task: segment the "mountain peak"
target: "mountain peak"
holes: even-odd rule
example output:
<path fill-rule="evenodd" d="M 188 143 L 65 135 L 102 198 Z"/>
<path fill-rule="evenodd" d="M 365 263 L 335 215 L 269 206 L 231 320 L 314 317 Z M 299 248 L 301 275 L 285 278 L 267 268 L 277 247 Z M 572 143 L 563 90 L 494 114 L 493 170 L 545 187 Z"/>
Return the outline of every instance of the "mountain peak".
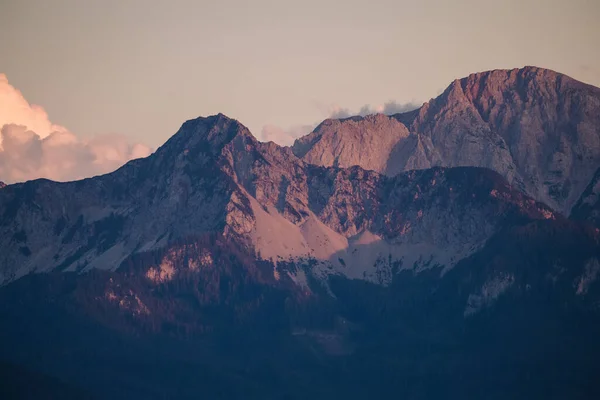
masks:
<path fill-rule="evenodd" d="M 395 144 L 400 140 L 407 137 L 409 133 L 406 127 L 397 119 L 381 114 L 363 116 L 357 116 L 341 119 L 328 119 L 315 128 L 312 133 L 296 140 L 292 148 L 295 155 L 304 158 L 307 162 L 325 166 L 333 166 L 348 167 L 359 164 L 363 168 L 380 172 L 385 171 L 388 160 Z"/>
<path fill-rule="evenodd" d="M 521 68 L 503 69 L 497 69 L 473 73 L 470 74 L 466 77 L 456 80 L 462 82 L 483 79 L 489 79 L 492 81 L 499 81 L 508 78 L 519 77 L 531 80 L 532 79 L 542 80 L 555 79 L 558 77 L 568 77 L 565 75 L 550 69 L 533 66 L 526 66 Z"/>
<path fill-rule="evenodd" d="M 411 169 L 420 169 L 434 167 L 479 166 L 497 171 L 511 183 L 535 198 L 567 215 L 592 177 L 600 160 L 600 89 L 586 84 L 552 70 L 531 66 L 521 68 L 492 70 L 476 73 L 452 82 L 442 94 L 415 111 L 391 116 L 352 117 L 340 120 L 326 120 L 310 134 L 297 140 L 292 148 L 295 154 L 306 162 L 326 166 L 349 167 L 355 164 L 390 176 Z"/>
<path fill-rule="evenodd" d="M 424 105 L 410 125 L 410 131 L 430 136 L 441 157 L 441 165 L 449 166 L 464 165 L 478 165 L 496 170 L 511 182 L 535 198 L 567 214 L 593 175 L 600 160 L 600 148 L 597 144 L 600 136 L 598 113 L 600 106 L 600 89 L 586 84 L 552 70 L 531 66 L 517 69 L 501 69 L 482 72 L 454 81 L 443 94 Z"/>
<path fill-rule="evenodd" d="M 453 105 L 481 101 L 487 101 L 491 98 L 503 96 L 519 95 L 522 99 L 529 95 L 542 96 L 554 95 L 564 89 L 564 86 L 576 86 L 580 88 L 588 86 L 565 75 L 552 70 L 531 66 L 521 68 L 507 69 L 498 69 L 474 73 L 462 78 L 454 80 L 439 97 L 425 104 L 438 103 L 452 103 Z M 429 108 L 425 106 L 424 111 Z"/>
<path fill-rule="evenodd" d="M 200 117 L 184 122 L 179 130 L 162 146 L 158 149 L 157 153 L 162 153 L 166 151 L 187 152 L 196 152 L 200 151 L 215 154 L 219 153 L 224 146 L 232 141 L 237 137 L 243 138 L 245 142 L 255 142 L 257 141 L 247 128 L 238 121 L 220 113 L 206 117 Z"/>
<path fill-rule="evenodd" d="M 502 69 L 495 69 L 484 71 L 472 73 L 465 77 L 459 80 L 470 79 L 474 77 L 493 75 L 513 74 L 533 76 L 549 76 L 553 75 L 555 76 L 564 75 L 553 70 L 546 68 L 539 67 L 535 66 L 525 66 L 520 68 Z"/>
<path fill-rule="evenodd" d="M 544 98 L 548 100 L 560 99 L 574 90 L 596 95 L 600 95 L 600 89 L 576 80 L 564 74 L 548 69 L 531 66 L 527 66 L 523 68 L 492 70 L 473 74 L 454 82 L 460 85 L 466 97 L 473 102 L 482 101 L 489 102 L 490 98 L 496 97 L 496 101 L 501 99 L 497 96 L 510 97 L 517 94 L 523 101 L 533 97 Z"/>

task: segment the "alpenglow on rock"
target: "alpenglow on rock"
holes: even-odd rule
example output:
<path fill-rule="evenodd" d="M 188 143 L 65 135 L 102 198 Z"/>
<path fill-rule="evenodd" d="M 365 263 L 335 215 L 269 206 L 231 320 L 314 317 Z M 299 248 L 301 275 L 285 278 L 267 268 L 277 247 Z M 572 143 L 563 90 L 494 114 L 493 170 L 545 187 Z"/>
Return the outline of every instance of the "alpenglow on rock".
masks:
<path fill-rule="evenodd" d="M 486 398 L 600 398 L 597 374 L 600 355 L 600 227 L 589 224 L 599 222 L 600 172 L 588 181 L 569 219 L 521 191 L 528 181 L 514 149 L 496 142 L 517 143 L 532 133 L 519 130 L 540 111 L 548 121 L 555 108 L 533 101 L 513 125 L 468 98 L 472 90 L 458 82 L 445 95 L 414 113 L 325 121 L 316 133 L 298 142 L 294 149 L 257 141 L 242 124 L 221 114 L 188 121 L 150 157 L 129 162 L 114 173 L 63 184 L 43 179 L 8 185 L 0 190 L 0 339 L 0 372 L 24 366 L 11 375 L 24 390 L 15 392 L 12 383 L 0 386 L 0 398 L 35 397 L 30 389 L 40 381 L 26 371 L 38 371 L 84 390 L 82 394 L 42 387 L 39 397 L 129 399 L 199 398 L 324 399 L 404 398 L 409 399 L 472 398 L 474 393 L 485 393 Z M 499 170 L 505 156 L 513 163 L 512 186 L 503 175 L 484 167 L 439 167 L 448 157 L 468 164 L 472 154 Z M 510 141 L 492 130 L 494 117 L 511 126 Z M 595 161 L 575 158 L 572 174 Z M 560 128 L 561 136 L 580 138 L 582 134 Z M 331 167 L 307 163 L 310 154 Z M 543 133 L 538 152 L 551 142 Z M 328 139 L 341 157 L 328 154 Z M 502 96 L 526 96 L 507 89 Z M 578 129 L 585 118 L 569 122 Z M 463 129 L 481 127 L 474 135 Z M 354 157 L 368 169 L 354 165 Z"/>
<path fill-rule="evenodd" d="M 426 103 L 418 110 L 392 116 L 376 115 L 324 121 L 310 134 L 297 140 L 292 147 L 294 153 L 305 161 L 316 165 L 347 167 L 356 165 L 392 176 L 407 170 L 429 168 L 433 166 L 478 166 L 495 170 L 510 182 L 536 199 L 567 215 L 590 181 L 600 163 L 600 89 L 577 81 L 567 76 L 545 69 L 527 67 L 522 69 L 498 70 L 474 74 L 466 78 L 454 81 L 440 96 Z"/>
<path fill-rule="evenodd" d="M 313 273 L 321 277 L 338 274 L 385 284 L 392 280 L 392 270 L 406 268 L 451 267 L 478 249 L 506 222 L 523 218 L 538 219 L 556 218 L 551 210 L 511 187 L 496 173 L 481 168 L 429 169 L 389 177 L 357 167 L 345 169 L 310 165 L 295 157 L 291 150 L 271 143 L 259 143 L 240 122 L 219 115 L 187 121 L 173 137 L 148 158 L 131 161 L 113 173 L 76 182 L 62 183 L 40 180 L 7 186 L 0 194 L 0 282 L 7 283 L 31 272 L 52 271 L 87 271 L 94 268 L 114 270 L 133 254 L 160 249 L 177 241 L 204 234 L 218 234 L 261 258 L 274 261 L 317 260 Z"/>
<path fill-rule="evenodd" d="M 546 69 L 526 68 L 522 70 L 484 72 L 454 82 L 440 97 L 409 113 L 392 116 L 376 115 L 324 121 L 314 132 L 297 141 L 293 148 L 258 142 L 244 125 L 221 114 L 185 122 L 179 131 L 151 156 L 129 162 L 113 173 L 76 182 L 62 183 L 40 180 L 6 186 L 0 195 L 0 284 L 9 282 L 31 272 L 60 271 L 87 271 L 95 268 L 115 270 L 132 255 L 152 251 L 198 235 L 218 234 L 256 256 L 276 263 L 314 261 L 312 273 L 322 278 L 334 273 L 385 284 L 392 281 L 392 271 L 436 267 L 450 268 L 479 249 L 508 221 L 562 218 L 549 207 L 565 212 L 577 201 L 600 164 L 598 90 Z"/>

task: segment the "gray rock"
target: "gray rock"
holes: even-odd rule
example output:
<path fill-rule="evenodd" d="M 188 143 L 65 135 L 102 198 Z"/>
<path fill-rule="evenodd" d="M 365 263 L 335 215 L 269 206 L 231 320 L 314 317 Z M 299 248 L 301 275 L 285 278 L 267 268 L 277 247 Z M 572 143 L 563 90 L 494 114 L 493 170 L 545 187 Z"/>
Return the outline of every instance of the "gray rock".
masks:
<path fill-rule="evenodd" d="M 475 74 L 463 79 L 454 81 L 439 97 L 426 103 L 419 110 L 392 116 L 379 115 L 326 121 L 317 127 L 314 132 L 296 141 L 291 150 L 306 162 L 319 165 L 347 167 L 356 165 L 392 176 L 406 170 L 428 168 L 432 166 L 474 166 L 490 168 L 498 172 L 510 182 L 538 200 L 567 215 L 600 165 L 600 89 L 584 84 L 564 75 L 548 70 L 532 67 L 522 69 L 498 70 Z"/>
<path fill-rule="evenodd" d="M 290 149 L 257 141 L 243 125 L 220 114 L 215 116 L 187 121 L 173 137 L 148 158 L 131 161 L 113 173 L 76 182 L 61 183 L 39 180 L 7 186 L 0 193 L 0 282 L 7 283 L 28 273 L 54 270 L 85 271 L 95 268 L 116 269 L 132 254 L 154 250 L 203 234 L 221 235 L 250 252 L 273 258 L 313 257 L 329 263 L 337 263 L 340 258 L 361 258 L 362 264 L 348 267 L 349 275 L 387 282 L 391 266 L 388 257 L 409 267 L 436 264 L 450 265 L 471 253 L 494 233 L 499 225 L 511 218 L 554 218 L 552 212 L 509 186 L 499 175 L 489 170 L 474 168 L 445 169 L 440 168 L 404 173 L 392 178 L 357 167 L 345 169 L 310 165 L 297 158 Z"/>

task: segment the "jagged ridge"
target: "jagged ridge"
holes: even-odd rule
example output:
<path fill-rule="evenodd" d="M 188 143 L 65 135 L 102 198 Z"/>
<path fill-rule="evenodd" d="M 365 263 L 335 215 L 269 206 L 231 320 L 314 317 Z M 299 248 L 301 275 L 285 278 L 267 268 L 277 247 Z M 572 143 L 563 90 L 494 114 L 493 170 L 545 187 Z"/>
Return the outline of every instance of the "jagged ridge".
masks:
<path fill-rule="evenodd" d="M 198 234 L 218 233 L 250 252 L 269 259 L 312 258 L 323 261 L 323 274 L 338 273 L 385 283 L 390 281 L 392 265 L 388 259 L 406 266 L 452 265 L 478 248 L 500 225 L 516 218 L 554 218 L 552 211 L 516 191 L 497 175 L 481 169 L 434 170 L 410 173 L 390 178 L 355 167 L 346 169 L 311 166 L 296 158 L 290 149 L 258 142 L 242 124 L 220 115 L 187 121 L 171 139 L 148 158 L 132 161 L 113 173 L 76 182 L 62 183 L 40 180 L 8 186 L 0 197 L 0 247 L 7 250 L 0 254 L 2 281 L 8 282 L 32 271 L 65 270 L 116 269 L 129 255 L 164 247 L 174 241 Z"/>
<path fill-rule="evenodd" d="M 589 182 L 600 162 L 600 90 L 553 71 L 534 67 L 520 69 L 487 71 L 454 81 L 439 97 L 426 103 L 418 110 L 392 116 L 377 115 L 325 121 L 306 137 L 297 140 L 291 149 L 307 162 L 327 166 L 336 165 L 343 167 L 357 165 L 392 176 L 406 170 L 428 168 L 432 166 L 479 166 L 493 169 L 505 177 L 508 181 L 538 200 L 567 215 Z"/>

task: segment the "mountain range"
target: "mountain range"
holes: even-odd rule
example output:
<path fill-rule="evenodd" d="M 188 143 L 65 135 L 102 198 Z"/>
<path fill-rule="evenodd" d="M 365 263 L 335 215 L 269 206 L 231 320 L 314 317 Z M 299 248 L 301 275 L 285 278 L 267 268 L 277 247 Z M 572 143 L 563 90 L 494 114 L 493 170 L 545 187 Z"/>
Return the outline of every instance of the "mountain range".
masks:
<path fill-rule="evenodd" d="M 294 153 L 307 162 L 319 165 L 345 167 L 356 165 L 391 176 L 409 170 L 430 168 L 434 166 L 454 167 L 459 166 L 475 166 L 489 168 L 501 174 L 510 183 L 534 198 L 567 215 L 593 177 L 600 160 L 600 144 L 598 140 L 600 129 L 600 89 L 577 81 L 564 75 L 545 69 L 527 67 L 522 69 L 498 70 L 477 74 L 455 81 L 438 97 L 411 112 L 389 116 L 379 115 L 324 121 L 310 134 L 297 140 L 293 147 Z"/>
<path fill-rule="evenodd" d="M 289 148 L 257 141 L 243 124 L 222 114 L 186 121 L 175 135 L 149 157 L 131 161 L 113 173 L 73 182 L 58 183 L 43 179 L 1 187 L 0 196 L 0 320 L 2 324 L 0 358 L 56 379 L 99 398 L 218 398 L 395 397 L 416 398 L 593 398 L 600 394 L 597 378 L 600 324 L 598 171 L 600 166 L 600 90 L 553 71 L 528 66 L 522 69 L 488 71 L 454 81 L 439 97 L 408 113 L 326 120 Z"/>

